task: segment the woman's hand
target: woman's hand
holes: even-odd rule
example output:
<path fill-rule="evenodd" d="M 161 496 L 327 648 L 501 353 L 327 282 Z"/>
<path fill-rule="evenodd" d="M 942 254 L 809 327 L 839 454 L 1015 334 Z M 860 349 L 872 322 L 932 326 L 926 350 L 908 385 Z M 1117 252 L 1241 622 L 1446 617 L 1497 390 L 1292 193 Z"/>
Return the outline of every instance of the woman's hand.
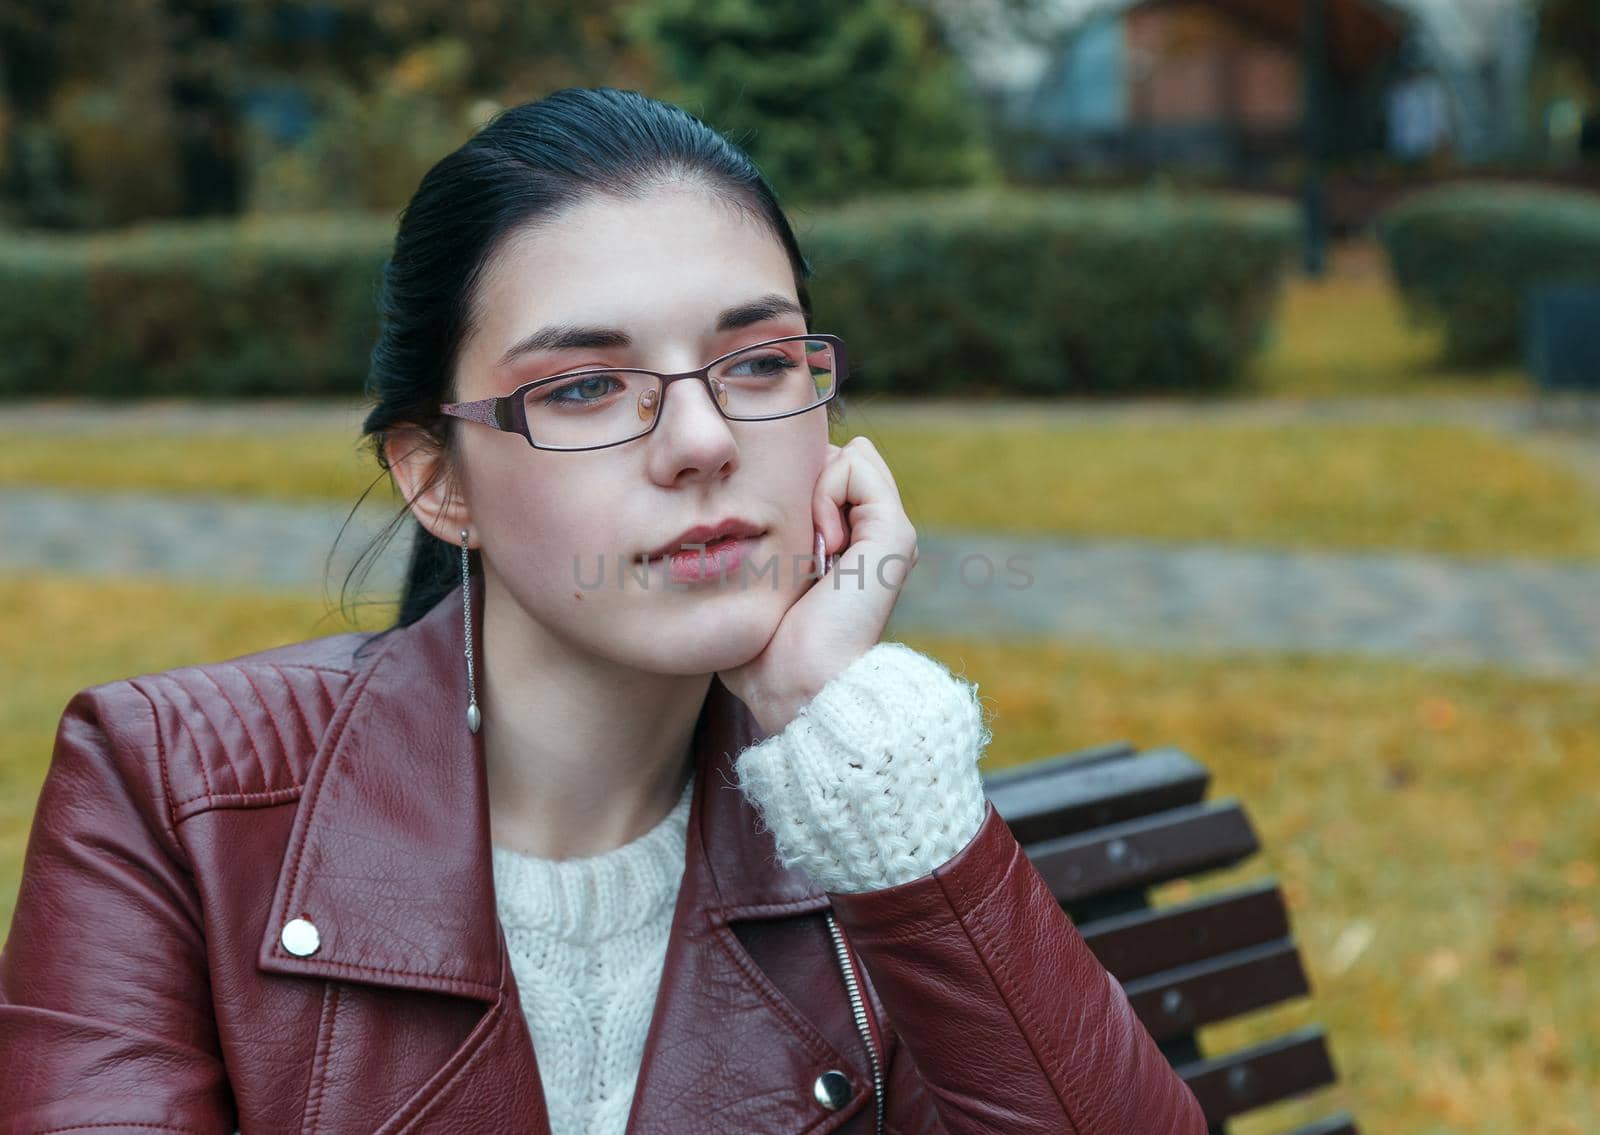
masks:
<path fill-rule="evenodd" d="M 841 447 L 828 444 L 829 456 L 815 485 L 812 502 L 813 522 L 824 538 L 825 557 L 838 556 L 833 568 L 814 582 L 786 612 L 764 650 L 748 663 L 718 673 L 724 685 L 751 709 L 762 729 L 769 735 L 780 731 L 831 678 L 879 642 L 905 579 L 917 560 L 917 535 L 905 512 L 893 477 L 880 453 L 866 437 L 856 436 Z"/>

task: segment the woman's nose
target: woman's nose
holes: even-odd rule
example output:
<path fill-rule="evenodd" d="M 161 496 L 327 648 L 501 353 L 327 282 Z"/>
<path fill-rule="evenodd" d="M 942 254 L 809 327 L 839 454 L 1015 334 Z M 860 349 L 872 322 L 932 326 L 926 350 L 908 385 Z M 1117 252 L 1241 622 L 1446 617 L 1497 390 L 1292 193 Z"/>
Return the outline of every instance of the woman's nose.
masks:
<path fill-rule="evenodd" d="M 721 468 L 738 451 L 731 425 L 719 408 L 718 399 L 726 400 L 726 390 L 717 395 L 712 391 L 722 385 L 714 378 L 708 382 L 696 376 L 663 383 L 656 413 L 657 417 L 652 436 L 652 447 L 673 469 L 659 471 L 670 479 L 677 478 L 686 466 L 704 471 Z"/>
<path fill-rule="evenodd" d="M 725 384 L 712 376 L 702 380 L 697 375 L 661 382 L 645 391 L 640 397 L 639 410 L 641 418 L 647 421 L 663 413 L 665 397 L 675 385 L 685 384 L 709 389 L 716 404 L 725 409 L 728 404 L 729 393 Z M 679 397 L 695 398 L 693 394 L 686 394 Z"/>

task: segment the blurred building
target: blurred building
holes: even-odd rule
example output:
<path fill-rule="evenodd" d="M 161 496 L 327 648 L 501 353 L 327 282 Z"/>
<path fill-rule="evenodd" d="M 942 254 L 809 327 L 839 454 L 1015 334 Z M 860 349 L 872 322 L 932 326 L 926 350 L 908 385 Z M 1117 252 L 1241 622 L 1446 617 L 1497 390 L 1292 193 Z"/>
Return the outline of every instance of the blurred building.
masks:
<path fill-rule="evenodd" d="M 1325 156 L 1333 161 L 1371 156 L 1418 164 L 1442 155 L 1463 163 L 1500 159 L 1521 145 L 1535 24 L 1525 0 L 1043 0 L 1021 9 L 967 3 L 965 18 L 947 6 L 953 43 L 965 54 L 1021 174 L 1037 176 L 1158 168 L 1212 171 L 1228 179 L 1269 177 L 1304 153 L 1312 63 L 1323 67 L 1320 106 Z M 974 8 L 997 18 L 973 18 Z"/>

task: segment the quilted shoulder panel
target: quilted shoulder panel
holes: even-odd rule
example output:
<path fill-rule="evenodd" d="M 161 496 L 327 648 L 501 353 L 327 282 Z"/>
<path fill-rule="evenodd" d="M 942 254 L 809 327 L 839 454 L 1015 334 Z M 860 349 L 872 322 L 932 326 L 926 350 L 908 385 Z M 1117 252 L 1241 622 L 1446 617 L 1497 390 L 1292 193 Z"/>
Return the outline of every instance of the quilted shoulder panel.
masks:
<path fill-rule="evenodd" d="M 346 634 L 299 643 L 223 662 L 174 669 L 133 679 L 132 683 L 149 700 L 154 716 L 164 792 L 173 823 L 211 807 L 243 807 L 281 802 L 296 796 L 336 708 L 361 665 L 355 652 L 370 635 Z"/>

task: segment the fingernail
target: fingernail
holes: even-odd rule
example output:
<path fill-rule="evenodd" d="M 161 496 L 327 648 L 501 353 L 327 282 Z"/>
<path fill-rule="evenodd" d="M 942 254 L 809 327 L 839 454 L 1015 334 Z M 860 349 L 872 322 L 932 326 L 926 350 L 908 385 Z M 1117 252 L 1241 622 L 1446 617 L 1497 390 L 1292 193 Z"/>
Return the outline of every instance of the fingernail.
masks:
<path fill-rule="evenodd" d="M 815 534 L 815 557 L 819 563 L 819 577 L 828 574 L 831 564 L 826 554 L 826 546 L 825 539 L 818 529 Z"/>

